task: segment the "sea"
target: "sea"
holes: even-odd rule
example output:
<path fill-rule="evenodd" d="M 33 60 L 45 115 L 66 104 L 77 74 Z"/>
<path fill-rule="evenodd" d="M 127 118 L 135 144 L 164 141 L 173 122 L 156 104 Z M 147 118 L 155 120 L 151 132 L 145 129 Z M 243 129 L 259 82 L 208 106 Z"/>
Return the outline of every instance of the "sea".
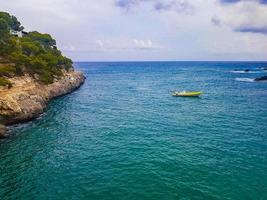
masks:
<path fill-rule="evenodd" d="M 267 200 L 267 82 L 255 82 L 254 78 L 266 75 L 267 62 L 75 62 L 75 69 L 83 72 L 87 78 L 83 86 L 71 94 L 52 100 L 44 114 L 30 122 L 9 127 L 11 137 L 0 141 L 0 200 L 22 199 L 89 200 Z M 202 97 L 196 98 L 172 97 L 171 91 L 203 91 Z"/>

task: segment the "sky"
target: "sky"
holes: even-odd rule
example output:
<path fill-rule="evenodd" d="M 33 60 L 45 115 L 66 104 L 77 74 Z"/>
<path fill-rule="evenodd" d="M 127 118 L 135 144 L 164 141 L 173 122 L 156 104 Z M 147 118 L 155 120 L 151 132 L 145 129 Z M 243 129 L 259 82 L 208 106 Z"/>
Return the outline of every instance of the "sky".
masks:
<path fill-rule="evenodd" d="M 0 0 L 0 10 L 16 16 L 25 28 L 26 32 L 36 30 L 43 33 L 50 33 L 57 41 L 57 46 L 67 56 L 76 61 L 200 61 L 204 60 L 217 61 L 267 61 L 267 0 Z"/>

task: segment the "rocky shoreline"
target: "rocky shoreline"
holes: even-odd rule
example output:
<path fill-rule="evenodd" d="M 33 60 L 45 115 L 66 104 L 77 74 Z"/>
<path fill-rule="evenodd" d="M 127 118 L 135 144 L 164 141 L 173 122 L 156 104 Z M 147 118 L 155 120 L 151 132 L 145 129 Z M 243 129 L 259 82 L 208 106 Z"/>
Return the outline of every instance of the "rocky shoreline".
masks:
<path fill-rule="evenodd" d="M 67 94 L 78 88 L 83 84 L 85 80 L 85 76 L 80 72 L 73 71 L 69 72 L 66 72 L 63 77 L 55 81 L 51 84 L 47 85 L 41 84 L 34 80 L 34 79 L 27 75 L 20 77 L 16 77 L 10 80 L 14 86 L 10 89 L 0 89 L 0 139 L 7 136 L 6 128 L 5 126 L 28 121 L 37 117 L 43 113 L 49 101 L 54 98 L 60 96 Z"/>

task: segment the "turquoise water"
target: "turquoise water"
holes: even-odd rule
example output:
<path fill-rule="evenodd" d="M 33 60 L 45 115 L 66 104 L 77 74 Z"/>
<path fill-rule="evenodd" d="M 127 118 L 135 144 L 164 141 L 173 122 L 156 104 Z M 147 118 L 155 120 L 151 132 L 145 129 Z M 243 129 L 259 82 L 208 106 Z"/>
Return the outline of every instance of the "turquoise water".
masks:
<path fill-rule="evenodd" d="M 162 200 L 179 199 L 183 200 L 202 199 L 228 199 L 263 200 L 267 198 L 267 83 L 255 83 L 249 79 L 267 74 L 257 68 L 267 64 L 259 63 L 191 62 L 147 62 L 125 63 L 75 63 L 77 69 L 82 70 L 87 77 L 87 81 L 80 89 L 69 95 L 53 100 L 46 111 L 40 118 L 28 123 L 12 127 L 13 137 L 0 141 L 0 199 L 98 199 L 102 200 L 111 199 L 158 199 Z M 176 98 L 171 96 L 169 92 L 175 90 L 200 90 L 205 92 L 201 98 Z M 255 69 L 254 73 L 232 73 L 232 69 Z"/>

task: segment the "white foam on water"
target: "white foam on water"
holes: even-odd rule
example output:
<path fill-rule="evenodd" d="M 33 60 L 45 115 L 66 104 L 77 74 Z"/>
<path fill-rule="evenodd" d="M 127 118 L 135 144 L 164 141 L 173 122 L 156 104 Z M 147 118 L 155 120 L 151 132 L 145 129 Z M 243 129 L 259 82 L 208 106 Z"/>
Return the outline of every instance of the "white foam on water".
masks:
<path fill-rule="evenodd" d="M 137 90 L 142 90 L 144 91 L 151 90 L 147 87 L 137 87 Z"/>
<path fill-rule="evenodd" d="M 247 82 L 254 82 L 254 79 L 252 78 L 235 78 L 236 81 Z"/>
<path fill-rule="evenodd" d="M 244 74 L 251 73 L 249 74 L 262 73 L 266 73 L 266 71 L 247 71 L 249 72 L 237 70 L 233 70 L 229 72 L 233 73 Z"/>

